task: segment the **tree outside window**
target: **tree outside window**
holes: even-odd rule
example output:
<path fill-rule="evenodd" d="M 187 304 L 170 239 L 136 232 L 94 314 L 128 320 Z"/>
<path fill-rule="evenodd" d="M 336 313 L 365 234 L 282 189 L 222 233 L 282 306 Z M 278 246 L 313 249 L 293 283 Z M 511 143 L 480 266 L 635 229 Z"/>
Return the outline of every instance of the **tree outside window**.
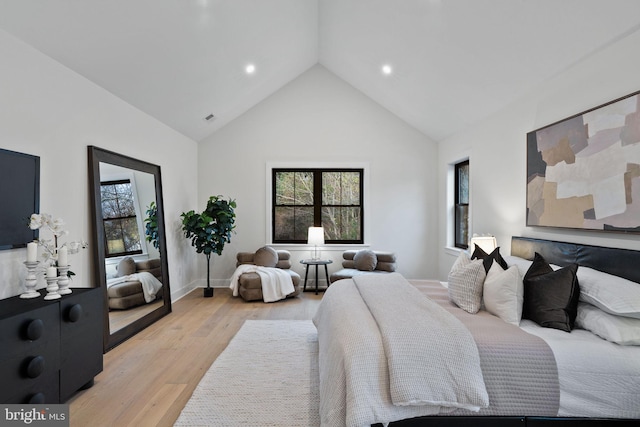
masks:
<path fill-rule="evenodd" d="M 105 236 L 106 256 L 111 257 L 136 254 L 142 253 L 142 247 L 136 214 L 134 197 L 130 180 L 120 180 L 116 181 L 101 182 L 101 189 L 102 211 Z"/>
<path fill-rule="evenodd" d="M 363 243 L 363 205 L 362 201 L 363 187 L 363 169 L 273 169 L 273 243 L 306 243 L 308 228 L 312 226 L 323 226 L 325 231 L 325 242 L 330 243 Z"/>

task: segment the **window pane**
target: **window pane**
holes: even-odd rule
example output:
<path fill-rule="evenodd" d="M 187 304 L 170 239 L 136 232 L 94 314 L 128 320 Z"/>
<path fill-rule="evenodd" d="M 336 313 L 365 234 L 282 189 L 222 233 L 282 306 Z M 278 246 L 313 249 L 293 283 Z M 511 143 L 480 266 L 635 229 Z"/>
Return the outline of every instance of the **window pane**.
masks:
<path fill-rule="evenodd" d="M 313 172 L 295 172 L 295 205 L 313 205 L 314 201 L 313 192 L 314 194 L 313 185 Z"/>
<path fill-rule="evenodd" d="M 141 251 L 141 245 L 139 237 L 137 223 L 135 218 L 125 218 L 105 221 L 104 225 L 108 254 L 112 255 L 114 254 L 130 252 Z"/>
<path fill-rule="evenodd" d="M 360 172 L 323 172 L 322 177 L 322 181 L 323 205 L 360 205 Z"/>
<path fill-rule="evenodd" d="M 124 243 L 126 252 L 139 251 L 141 250 L 141 246 L 138 227 L 136 218 L 134 217 L 132 218 L 126 218 L 121 220 L 122 226 Z"/>
<path fill-rule="evenodd" d="M 458 166 L 458 181 L 459 185 L 458 192 L 458 203 L 469 204 L 469 162 Z"/>
<path fill-rule="evenodd" d="M 117 198 L 115 190 L 115 186 L 111 185 L 102 185 L 101 188 L 101 194 L 102 208 L 103 218 L 114 218 L 118 217 L 118 209 Z"/>
<path fill-rule="evenodd" d="M 130 182 L 125 184 L 118 184 L 115 186 L 116 190 L 116 194 L 118 201 L 118 206 L 120 214 L 119 216 L 135 216 L 135 211 L 133 195 Z"/>
<path fill-rule="evenodd" d="M 360 213 L 361 211 L 359 207 L 324 207 L 322 210 L 322 226 L 324 227 L 327 240 L 361 240 L 361 220 Z"/>
<path fill-rule="evenodd" d="M 275 207 L 274 227 L 275 229 L 274 240 L 294 240 L 294 207 Z"/>
<path fill-rule="evenodd" d="M 457 205 L 455 215 L 456 222 L 455 227 L 455 246 L 458 247 L 467 248 L 469 239 L 468 232 L 468 217 L 469 205 Z"/>
<path fill-rule="evenodd" d="M 295 229 L 294 234 L 295 232 L 294 239 L 296 240 L 307 241 L 308 237 L 308 228 L 314 225 L 314 218 L 313 207 L 295 207 L 295 213 L 296 219 L 294 229 Z"/>
<path fill-rule="evenodd" d="M 307 241 L 308 228 L 313 225 L 313 207 L 276 207 L 275 212 L 275 233 L 274 240 L 300 240 Z"/>
<path fill-rule="evenodd" d="M 294 204 L 295 197 L 294 186 L 294 182 L 295 172 L 276 172 L 275 176 L 276 196 L 276 205 L 287 205 Z"/>

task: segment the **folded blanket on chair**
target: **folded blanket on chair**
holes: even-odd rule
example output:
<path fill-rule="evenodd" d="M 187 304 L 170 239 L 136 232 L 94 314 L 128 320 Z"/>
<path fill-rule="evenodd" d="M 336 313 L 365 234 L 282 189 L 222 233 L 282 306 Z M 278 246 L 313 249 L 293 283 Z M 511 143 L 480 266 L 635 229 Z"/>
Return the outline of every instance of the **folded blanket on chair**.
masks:
<path fill-rule="evenodd" d="M 283 270 L 278 268 L 257 266 L 250 264 L 242 264 L 237 267 L 231 278 L 231 282 L 229 287 L 233 290 L 233 296 L 238 296 L 239 278 L 243 273 L 252 272 L 257 273 L 261 279 L 263 298 L 264 302 L 272 302 L 287 298 L 285 297 L 295 291 L 292 279 L 290 274 Z"/>

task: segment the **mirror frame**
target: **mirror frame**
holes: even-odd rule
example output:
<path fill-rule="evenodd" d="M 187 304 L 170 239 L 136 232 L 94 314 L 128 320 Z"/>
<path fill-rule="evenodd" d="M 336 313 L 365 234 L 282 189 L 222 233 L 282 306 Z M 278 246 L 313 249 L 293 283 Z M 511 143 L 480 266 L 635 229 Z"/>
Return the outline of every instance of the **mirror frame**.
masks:
<path fill-rule="evenodd" d="M 93 221 L 94 253 L 94 263 L 95 281 L 104 290 L 104 320 L 103 349 L 105 353 L 116 346 L 171 312 L 171 297 L 169 281 L 163 199 L 160 166 L 93 146 L 88 146 L 90 192 Z M 163 305 L 112 334 L 109 324 L 109 312 L 106 279 L 104 225 L 102 219 L 102 209 L 100 195 L 100 162 L 152 174 L 155 182 L 156 204 L 158 208 L 158 239 L 162 270 L 163 296 Z"/>

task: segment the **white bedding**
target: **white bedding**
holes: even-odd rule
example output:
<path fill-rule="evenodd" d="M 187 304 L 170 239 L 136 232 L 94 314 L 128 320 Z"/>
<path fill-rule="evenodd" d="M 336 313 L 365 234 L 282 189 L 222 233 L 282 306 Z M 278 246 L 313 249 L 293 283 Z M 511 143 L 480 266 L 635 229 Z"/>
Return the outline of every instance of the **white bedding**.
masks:
<path fill-rule="evenodd" d="M 520 327 L 527 332 L 544 339 L 553 351 L 558 366 L 560 389 L 560 405 L 559 416 L 601 417 L 620 418 L 640 418 L 640 346 L 623 346 L 606 341 L 585 330 L 575 329 L 569 334 L 559 330 L 541 327 L 529 320 L 522 320 Z"/>
<path fill-rule="evenodd" d="M 560 408 L 557 416 L 569 417 L 640 418 L 640 346 L 623 346 L 609 342 L 588 331 L 581 329 L 574 329 L 570 334 L 556 329 L 541 327 L 532 321 L 523 319 L 520 324 L 520 328 L 543 339 L 553 351 L 559 371 L 560 397 Z M 527 264 L 523 267 L 525 272 L 531 262 L 526 260 Z M 439 282 L 446 288 L 448 282 Z M 415 284 L 422 281 L 411 281 Z"/>

